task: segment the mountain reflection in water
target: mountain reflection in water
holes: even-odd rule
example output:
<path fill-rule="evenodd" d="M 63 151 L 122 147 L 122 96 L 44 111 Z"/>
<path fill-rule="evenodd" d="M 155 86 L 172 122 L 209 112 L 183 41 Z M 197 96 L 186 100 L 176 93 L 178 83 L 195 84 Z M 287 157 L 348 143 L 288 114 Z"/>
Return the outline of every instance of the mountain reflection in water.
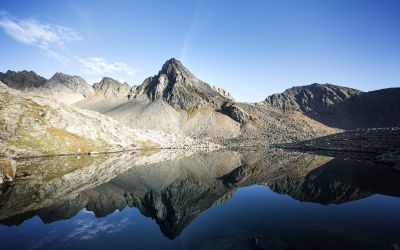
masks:
<path fill-rule="evenodd" d="M 74 249 L 78 248 L 93 249 L 159 248 L 168 249 L 236 249 L 384 249 L 399 243 L 398 230 L 400 223 L 400 174 L 392 172 L 390 166 L 355 160 L 345 160 L 312 154 L 271 149 L 263 151 L 218 151 L 170 158 L 162 156 L 160 162 L 150 160 L 152 154 L 135 154 L 77 158 L 73 157 L 38 159 L 20 163 L 23 168 L 30 169 L 35 174 L 19 181 L 9 190 L 0 196 L 0 248 L 27 249 Z"/>

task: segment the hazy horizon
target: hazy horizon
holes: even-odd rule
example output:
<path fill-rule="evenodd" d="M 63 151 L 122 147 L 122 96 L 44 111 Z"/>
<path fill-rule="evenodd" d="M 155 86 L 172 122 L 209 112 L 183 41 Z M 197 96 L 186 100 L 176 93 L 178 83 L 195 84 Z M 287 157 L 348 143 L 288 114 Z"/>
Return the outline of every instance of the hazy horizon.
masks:
<path fill-rule="evenodd" d="M 15 70 L 31 70 L 49 79 L 56 71 L 79 76 L 92 83 L 105 75 L 133 85 L 141 84 L 144 79 L 157 73 L 166 60 L 173 57 L 178 59 L 201 80 L 229 91 L 236 100 L 250 102 L 262 101 L 269 95 L 281 92 L 290 87 L 318 83 L 327 83 L 354 88 L 366 91 L 399 86 L 400 35 L 398 31 L 400 2 L 394 1 L 305 1 L 301 2 L 279 1 L 217 1 L 180 1 L 156 2 L 122 1 L 117 4 L 111 2 L 49 1 L 26 2 L 22 1 L 0 2 L 0 41 L 3 59 L 0 71 Z"/>

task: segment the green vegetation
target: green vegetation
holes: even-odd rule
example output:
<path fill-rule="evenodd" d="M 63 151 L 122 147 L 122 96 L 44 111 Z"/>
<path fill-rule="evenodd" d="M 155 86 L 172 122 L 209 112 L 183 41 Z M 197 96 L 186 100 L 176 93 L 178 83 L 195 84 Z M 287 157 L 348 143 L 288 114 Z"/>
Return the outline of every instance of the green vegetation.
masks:
<path fill-rule="evenodd" d="M 97 144 L 94 140 L 87 139 L 69 132 L 63 129 L 52 127 L 47 128 L 48 135 L 40 136 L 34 136 L 27 134 L 20 134 L 14 139 L 9 141 L 9 143 L 20 148 L 29 150 L 36 149 L 42 153 L 46 155 L 50 155 L 66 153 L 86 153 L 94 151 L 100 152 L 104 152 L 108 150 L 108 145 L 102 142 Z"/>
<path fill-rule="evenodd" d="M 148 140 L 144 141 L 139 141 L 138 143 L 140 148 L 143 149 L 153 149 L 160 148 L 161 146 L 161 145 L 151 140 Z"/>

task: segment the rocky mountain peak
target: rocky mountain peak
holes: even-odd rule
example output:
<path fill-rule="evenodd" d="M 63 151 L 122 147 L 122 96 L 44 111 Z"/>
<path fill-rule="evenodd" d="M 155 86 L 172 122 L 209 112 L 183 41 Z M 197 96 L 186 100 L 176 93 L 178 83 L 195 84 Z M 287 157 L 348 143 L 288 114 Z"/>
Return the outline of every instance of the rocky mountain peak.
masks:
<path fill-rule="evenodd" d="M 117 97 L 127 97 L 131 89 L 131 87 L 126 83 L 122 83 L 110 77 L 103 77 L 101 81 L 99 83 L 95 83 L 93 86 L 94 88 L 96 93 L 100 93 L 102 94 L 106 97 L 112 97 L 110 96 Z"/>
<path fill-rule="evenodd" d="M 16 72 L 14 71 L 9 70 L 5 73 L 0 72 L 0 81 L 1 81 L 5 84 L 11 88 L 17 89 L 20 90 L 28 90 L 42 86 L 47 80 L 47 79 L 37 74 L 33 71 L 27 71 L 25 70 Z"/>
<path fill-rule="evenodd" d="M 59 72 L 57 72 L 47 81 L 43 87 L 48 89 L 52 89 L 57 91 L 62 92 L 64 88 L 66 88 L 70 91 L 80 94 L 84 97 L 86 97 L 90 96 L 94 94 L 94 90 L 92 86 L 87 83 L 82 77 L 78 76 L 74 76 L 66 74 Z"/>
<path fill-rule="evenodd" d="M 143 83 L 134 90 L 132 96 L 135 98 L 145 94 L 150 100 L 154 101 L 159 99 L 163 99 L 176 108 L 179 108 L 187 110 L 191 108 L 208 106 L 219 107 L 226 101 L 231 100 L 229 94 L 224 90 L 210 86 L 210 85 L 200 80 L 184 66 L 179 60 L 173 58 L 166 61 L 157 75 L 146 79 Z"/>
<path fill-rule="evenodd" d="M 163 75 L 167 76 L 168 79 L 173 81 L 176 82 L 183 82 L 190 83 L 193 81 L 199 81 L 199 79 L 193 74 L 178 60 L 174 58 L 170 58 L 172 59 L 167 60 L 162 67 L 161 72 L 160 70 L 159 75 Z"/>
<path fill-rule="evenodd" d="M 350 97 L 358 95 L 363 92 L 358 90 L 326 83 L 327 84 L 312 83 L 314 84 L 303 86 L 298 86 L 290 88 L 279 94 L 274 94 L 266 98 L 265 103 L 283 110 L 292 110 L 306 112 L 314 112 L 318 113 L 327 111 L 329 107 L 337 104 L 342 103 Z"/>

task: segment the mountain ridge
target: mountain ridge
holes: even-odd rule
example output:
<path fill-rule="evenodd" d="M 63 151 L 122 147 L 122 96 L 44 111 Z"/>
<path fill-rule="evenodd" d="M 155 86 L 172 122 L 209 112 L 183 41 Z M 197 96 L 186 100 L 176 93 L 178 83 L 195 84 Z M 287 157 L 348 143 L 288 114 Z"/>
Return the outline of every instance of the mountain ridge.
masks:
<path fill-rule="evenodd" d="M 172 58 L 164 63 L 156 75 L 147 78 L 138 86 L 131 86 L 108 77 L 103 77 L 101 81 L 91 86 L 78 76 L 73 76 L 57 73 L 41 87 L 37 88 L 36 92 L 40 94 L 47 94 L 59 99 L 59 101 L 106 115 L 131 128 L 149 129 L 157 131 L 179 134 L 195 138 L 204 138 L 217 143 L 244 143 L 256 140 L 263 144 L 281 143 L 316 137 L 340 131 L 332 128 L 346 129 L 356 127 L 387 126 L 400 124 L 400 116 L 390 112 L 390 108 L 398 106 L 397 96 L 400 96 L 399 89 L 379 90 L 375 92 L 363 92 L 355 89 L 329 84 L 315 84 L 293 87 L 281 93 L 269 96 L 263 102 L 253 103 L 236 102 L 227 91 L 210 85 L 202 81 L 188 69 L 178 59 Z"/>
<path fill-rule="evenodd" d="M 292 87 L 279 94 L 272 95 L 266 98 L 265 103 L 283 111 L 297 111 L 301 112 L 310 118 L 320 122 L 328 126 L 343 129 L 370 128 L 398 126 L 400 123 L 400 114 L 392 111 L 400 107 L 400 88 L 389 88 L 365 92 L 355 89 L 328 84 L 313 84 L 304 86 Z"/>

